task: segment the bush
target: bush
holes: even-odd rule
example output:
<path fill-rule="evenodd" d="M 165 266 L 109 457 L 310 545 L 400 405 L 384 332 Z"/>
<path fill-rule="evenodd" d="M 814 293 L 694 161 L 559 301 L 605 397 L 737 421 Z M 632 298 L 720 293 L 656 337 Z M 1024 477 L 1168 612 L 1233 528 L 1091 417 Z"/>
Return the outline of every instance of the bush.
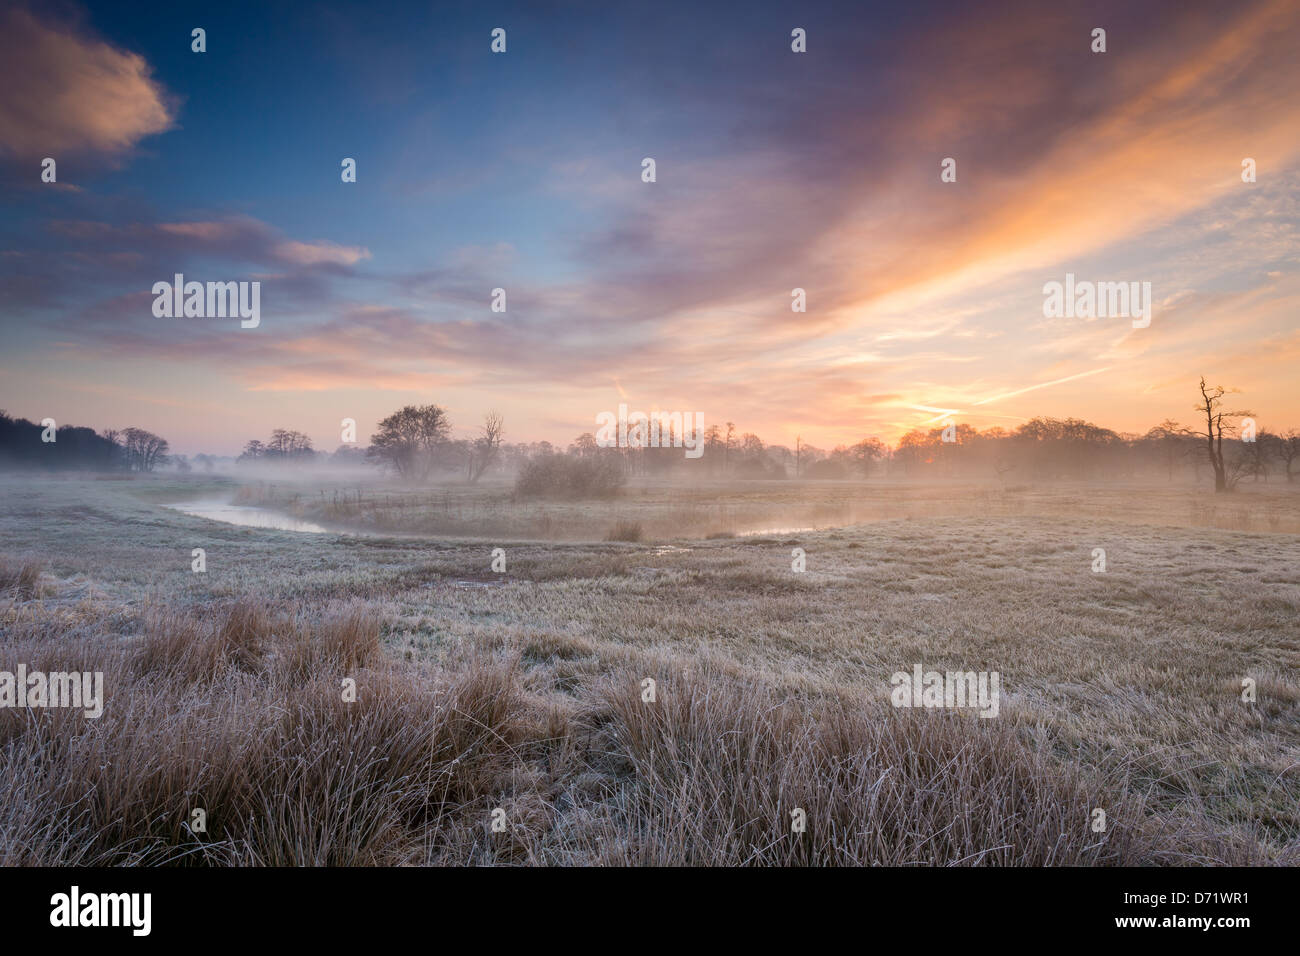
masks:
<path fill-rule="evenodd" d="M 611 529 L 604 540 L 612 542 L 638 542 L 642 540 L 643 530 L 641 523 L 634 521 L 618 521 Z"/>
<path fill-rule="evenodd" d="M 533 458 L 524 465 L 516 481 L 515 492 L 522 497 L 543 497 L 576 499 L 612 497 L 620 491 L 625 481 L 620 462 L 609 457 L 582 458 L 552 454 Z"/>

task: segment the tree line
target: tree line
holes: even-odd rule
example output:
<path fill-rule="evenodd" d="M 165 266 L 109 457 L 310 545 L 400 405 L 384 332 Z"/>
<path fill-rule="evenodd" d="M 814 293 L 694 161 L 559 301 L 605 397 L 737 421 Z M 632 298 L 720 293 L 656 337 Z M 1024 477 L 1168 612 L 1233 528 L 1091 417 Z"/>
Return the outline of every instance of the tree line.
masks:
<path fill-rule="evenodd" d="M 1036 479 L 1114 479 L 1161 472 L 1170 482 L 1181 475 L 1198 481 L 1212 478 L 1216 492 L 1231 492 L 1245 479 L 1267 481 L 1273 473 L 1290 483 L 1300 477 L 1300 430 L 1273 431 L 1258 425 L 1251 410 L 1227 408 L 1227 399 L 1235 389 L 1208 385 L 1203 377 L 1198 384 L 1199 399 L 1192 408 L 1197 420 L 1187 426 L 1168 418 L 1141 434 L 1124 435 L 1078 419 L 1035 418 L 1011 431 L 995 428 L 981 432 L 962 424 L 905 433 L 889 459 L 903 475 L 973 476 L 982 474 L 1015 475 Z"/>
<path fill-rule="evenodd" d="M 267 440 L 249 440 L 238 463 L 371 463 L 410 483 L 455 479 L 475 483 L 489 473 L 517 476 L 517 488 L 524 493 L 546 493 L 546 489 L 594 489 L 610 494 L 630 476 L 789 479 L 863 480 L 873 477 L 999 478 L 1004 480 L 1121 479 L 1147 474 L 1213 480 L 1216 491 L 1231 492 L 1242 480 L 1267 481 L 1274 473 L 1290 483 L 1300 477 L 1300 430 L 1275 431 L 1256 425 L 1252 411 L 1227 407 L 1233 389 L 1209 385 L 1201 378 L 1193 425 L 1166 419 L 1142 434 L 1122 434 L 1080 419 L 1035 418 L 1011 430 L 995 427 L 981 431 L 965 423 L 950 422 L 905 433 L 893 447 L 872 436 L 827 450 L 796 440 L 793 447 L 770 443 L 730 422 L 706 428 L 702 437 L 703 455 L 688 458 L 669 429 L 661 447 L 602 447 L 591 432 L 581 434 L 564 449 L 545 442 L 506 444 L 503 416 L 489 411 L 473 436 L 455 440 L 447 410 L 435 404 L 404 406 L 381 420 L 368 446 L 342 445 L 332 454 L 317 451 L 306 433 L 276 427 Z M 0 465 L 150 472 L 170 464 L 188 472 L 188 460 L 170 454 L 167 440 L 138 427 L 97 433 L 88 427 L 64 426 L 54 431 L 55 442 L 43 442 L 44 426 L 0 412 Z M 200 454 L 195 459 L 211 471 L 214 458 Z"/>
<path fill-rule="evenodd" d="M 411 482 L 461 472 L 472 482 L 491 469 L 519 476 L 516 489 L 526 492 L 553 487 L 596 487 L 607 493 L 632 476 L 786 479 L 864 480 L 870 477 L 999 478 L 1005 480 L 1110 480 L 1157 474 L 1168 478 L 1212 479 L 1217 492 L 1231 491 L 1244 479 L 1267 481 L 1273 473 L 1291 483 L 1300 477 L 1300 432 L 1293 428 L 1283 432 L 1257 426 L 1250 410 L 1227 408 L 1227 399 L 1236 390 L 1207 384 L 1202 377 L 1192 425 L 1167 419 L 1141 434 L 1123 434 L 1080 419 L 1037 417 L 1011 430 L 999 427 L 981 430 L 967 424 L 947 421 L 932 428 L 910 430 L 892 447 L 873 435 L 826 450 L 796 440 L 793 446 L 766 443 L 758 434 L 739 431 L 733 422 L 707 427 L 702 437 L 704 452 L 699 458 L 686 456 L 669 428 L 659 447 L 602 447 L 592 432 L 582 433 L 563 450 L 547 442 L 504 444 L 501 417 L 491 412 L 475 439 L 453 441 L 446 411 L 437 405 L 407 406 L 384 419 L 363 456 Z M 553 459 L 594 463 L 586 469 Z"/>
<path fill-rule="evenodd" d="M 300 432 L 282 428 L 275 429 L 268 440 L 253 439 L 247 442 L 236 462 L 285 463 L 305 463 L 327 459 L 334 462 L 368 462 L 387 468 L 404 480 L 414 482 L 426 481 L 436 474 L 458 473 L 471 483 L 477 482 L 497 461 L 503 444 L 504 424 L 502 416 L 494 412 L 487 412 L 476 436 L 468 439 L 452 439 L 452 424 L 444 408 L 434 404 L 405 406 L 380 421 L 368 447 L 343 444 L 332 454 L 316 451 L 310 437 Z"/>
<path fill-rule="evenodd" d="M 92 428 L 71 425 L 57 426 L 34 423 L 24 418 L 15 418 L 0 410 L 0 467 L 39 467 L 60 470 L 128 471 L 151 472 L 170 463 L 172 458 L 167 440 L 142 428 L 109 429 L 98 433 Z"/>
<path fill-rule="evenodd" d="M 892 448 L 874 436 L 827 450 L 796 441 L 793 447 L 766 443 L 755 433 L 739 433 L 731 421 L 705 430 L 703 457 L 686 459 L 679 448 L 600 448 L 591 432 L 579 436 L 566 451 L 579 458 L 617 455 L 629 475 L 689 474 L 742 479 L 785 478 L 848 480 L 875 476 L 913 478 L 987 478 L 1031 480 L 1113 480 L 1160 473 L 1172 482 L 1177 478 L 1212 479 L 1216 492 L 1231 492 L 1242 480 L 1267 481 L 1273 473 L 1290 483 L 1300 478 L 1300 430 L 1275 431 L 1258 426 L 1250 409 L 1229 409 L 1227 402 L 1236 389 L 1208 385 L 1203 377 L 1198 384 L 1194 423 L 1186 425 L 1167 419 L 1142 434 L 1122 434 L 1083 420 L 1037 417 L 1011 430 L 995 427 L 982 431 L 968 424 L 951 421 L 906 432 Z"/>

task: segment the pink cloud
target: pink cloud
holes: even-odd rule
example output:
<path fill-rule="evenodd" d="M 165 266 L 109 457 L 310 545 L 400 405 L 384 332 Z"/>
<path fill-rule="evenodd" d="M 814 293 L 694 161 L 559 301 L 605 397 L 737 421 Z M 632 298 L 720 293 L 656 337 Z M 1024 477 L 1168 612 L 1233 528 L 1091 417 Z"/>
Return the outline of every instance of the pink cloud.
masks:
<path fill-rule="evenodd" d="M 339 245 L 325 240 L 317 240 L 308 242 L 291 240 L 277 244 L 273 251 L 277 258 L 290 263 L 303 266 L 328 265 L 354 265 L 361 260 L 371 258 L 371 252 L 364 247 Z"/>
<path fill-rule="evenodd" d="M 157 225 L 159 230 L 168 234 L 206 241 L 219 241 L 236 239 L 246 232 L 242 222 L 227 221 L 225 222 L 192 222 L 164 223 Z"/>
<path fill-rule="evenodd" d="M 128 150 L 142 139 L 172 127 L 174 115 L 165 90 L 152 78 L 150 66 L 140 55 L 116 49 L 99 40 L 77 34 L 73 28 L 42 24 L 27 10 L 15 8 L 0 14 L 0 84 L 6 91 L 0 99 L 0 151 L 24 157 L 58 156 L 61 151 L 84 151 L 113 154 Z"/>

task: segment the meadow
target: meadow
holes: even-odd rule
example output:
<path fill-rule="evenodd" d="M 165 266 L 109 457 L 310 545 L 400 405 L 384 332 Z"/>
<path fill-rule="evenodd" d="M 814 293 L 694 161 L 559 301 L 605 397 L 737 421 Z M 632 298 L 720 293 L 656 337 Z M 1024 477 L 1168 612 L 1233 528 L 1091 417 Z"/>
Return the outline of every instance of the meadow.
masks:
<path fill-rule="evenodd" d="M 160 476 L 126 479 L 0 478 L 0 666 L 105 672 L 105 714 L 94 721 L 69 711 L 0 709 L 0 862 L 8 864 L 163 864 L 1138 865 L 1297 864 L 1300 851 L 1300 486 L 1258 482 L 1227 496 L 1165 482 L 1083 485 L 863 482 L 634 483 L 609 501 L 518 501 L 506 485 L 403 488 L 372 479 L 261 480 Z M 889 675 L 914 667 L 1001 673 L 1000 716 L 892 707 Z M 163 506 L 212 496 L 273 509 L 329 528 L 307 534 L 217 523 Z M 194 548 L 204 549 L 206 571 L 191 570 Z M 343 680 L 355 680 L 356 701 L 342 700 Z"/>

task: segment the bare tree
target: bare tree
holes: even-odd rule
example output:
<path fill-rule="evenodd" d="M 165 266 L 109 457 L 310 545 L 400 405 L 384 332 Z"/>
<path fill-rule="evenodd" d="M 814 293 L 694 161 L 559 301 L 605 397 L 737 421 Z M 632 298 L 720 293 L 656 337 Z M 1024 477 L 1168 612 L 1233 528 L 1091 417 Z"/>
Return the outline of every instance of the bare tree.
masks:
<path fill-rule="evenodd" d="M 300 432 L 281 428 L 273 429 L 271 439 L 264 447 L 264 456 L 285 459 L 309 458 L 314 456 L 314 450 L 312 441 L 310 437 Z"/>
<path fill-rule="evenodd" d="M 850 459 L 861 472 L 864 478 L 869 476 L 873 463 L 883 457 L 887 450 L 879 439 L 872 437 L 860 441 L 848 449 Z"/>
<path fill-rule="evenodd" d="M 153 471 L 155 467 L 167 464 L 169 444 L 165 439 L 143 429 L 131 427 L 121 433 L 129 469 L 144 472 Z"/>
<path fill-rule="evenodd" d="M 489 411 L 485 416 L 480 436 L 475 439 L 470 448 L 468 471 L 469 483 L 476 483 L 482 475 L 493 463 L 497 457 L 501 446 L 504 432 L 502 415 L 494 411 Z"/>
<path fill-rule="evenodd" d="M 1208 458 L 1215 474 L 1215 492 L 1220 493 L 1231 492 L 1244 473 L 1240 468 L 1234 468 L 1231 476 L 1225 464 L 1223 446 L 1223 437 L 1226 430 L 1231 438 L 1234 428 L 1231 419 L 1251 415 L 1250 411 L 1228 411 L 1223 408 L 1223 397 L 1233 391 L 1219 385 L 1208 387 L 1203 376 L 1198 384 L 1203 399 L 1194 409 L 1205 416 L 1205 439 Z"/>

